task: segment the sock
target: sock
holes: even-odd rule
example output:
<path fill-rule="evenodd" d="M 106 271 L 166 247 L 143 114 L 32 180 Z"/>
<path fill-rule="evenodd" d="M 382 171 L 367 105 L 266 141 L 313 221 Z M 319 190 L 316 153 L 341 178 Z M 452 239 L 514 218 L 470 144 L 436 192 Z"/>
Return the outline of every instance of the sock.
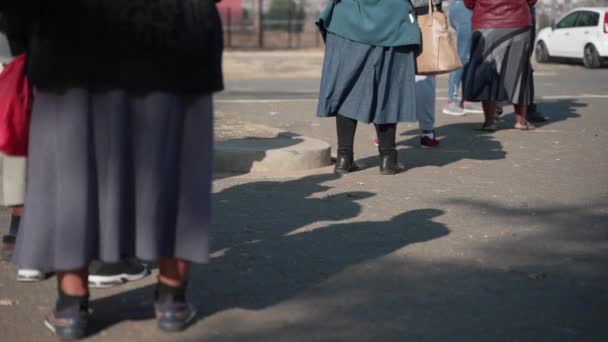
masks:
<path fill-rule="evenodd" d="M 434 135 L 435 136 L 433 131 L 427 131 L 425 130 L 424 132 L 423 130 L 421 135 L 424 137 L 429 137 L 430 139 L 434 139 Z"/>
<path fill-rule="evenodd" d="M 9 235 L 15 237 L 17 236 L 21 218 L 21 216 L 11 215 L 11 218 L 9 231 Z"/>
<path fill-rule="evenodd" d="M 87 311 L 89 306 L 89 295 L 79 296 L 72 296 L 67 294 L 62 290 L 60 286 L 58 288 L 58 299 L 56 305 L 56 311 L 60 312 L 67 309 L 72 309 L 76 308 L 80 311 Z"/>
<path fill-rule="evenodd" d="M 169 302 L 186 302 L 186 296 L 187 282 L 184 282 L 180 287 L 174 287 L 164 284 L 159 281 L 156 288 L 155 294 L 155 298 L 156 302 L 161 304 Z"/>

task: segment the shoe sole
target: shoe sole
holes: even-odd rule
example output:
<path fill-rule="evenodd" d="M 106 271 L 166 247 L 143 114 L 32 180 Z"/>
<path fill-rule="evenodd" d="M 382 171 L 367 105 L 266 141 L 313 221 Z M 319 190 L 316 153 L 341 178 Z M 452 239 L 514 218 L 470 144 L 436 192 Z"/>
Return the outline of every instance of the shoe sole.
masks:
<path fill-rule="evenodd" d="M 397 170 L 390 169 L 386 170 L 380 170 L 380 174 L 383 175 L 396 175 L 405 172 L 406 170 L 404 166 L 399 166 L 401 167 Z"/>
<path fill-rule="evenodd" d="M 46 276 L 40 277 L 33 277 L 17 276 L 17 281 L 20 282 L 30 283 L 33 282 L 38 282 L 46 280 L 47 278 Z"/>
<path fill-rule="evenodd" d="M 108 288 L 121 285 L 126 283 L 130 281 L 136 281 L 144 278 L 150 274 L 149 270 L 147 268 L 142 272 L 135 275 L 123 274 L 111 276 L 100 276 L 90 275 L 88 279 L 89 286 L 95 288 Z"/>
<path fill-rule="evenodd" d="M 53 273 L 30 275 L 21 273 L 18 271 L 16 279 L 19 282 L 38 282 L 43 281 L 47 279 L 53 275 Z"/>
<path fill-rule="evenodd" d="M 392 175 L 396 175 L 401 173 L 405 170 L 400 170 L 398 171 L 381 171 L 380 174 L 383 175 L 388 176 Z"/>
<path fill-rule="evenodd" d="M 453 116 L 464 116 L 467 114 L 464 112 L 460 113 L 452 112 L 454 111 L 445 110 L 445 108 L 442 112 L 443 114 Z"/>
<path fill-rule="evenodd" d="M 353 166 L 351 169 L 347 170 L 334 168 L 334 174 L 340 175 L 344 175 L 349 173 L 356 172 L 361 170 L 361 167 L 359 166 Z"/>
<path fill-rule="evenodd" d="M 53 324 L 45 318 L 44 323 L 45 327 L 58 337 L 59 337 L 60 340 L 65 341 L 72 341 L 79 340 L 85 337 L 87 333 L 83 332 L 80 332 L 68 335 L 66 334 L 58 334 L 57 330 Z"/>
<path fill-rule="evenodd" d="M 469 113 L 472 114 L 482 114 L 484 113 L 483 110 L 468 109 L 464 109 L 465 114 Z"/>

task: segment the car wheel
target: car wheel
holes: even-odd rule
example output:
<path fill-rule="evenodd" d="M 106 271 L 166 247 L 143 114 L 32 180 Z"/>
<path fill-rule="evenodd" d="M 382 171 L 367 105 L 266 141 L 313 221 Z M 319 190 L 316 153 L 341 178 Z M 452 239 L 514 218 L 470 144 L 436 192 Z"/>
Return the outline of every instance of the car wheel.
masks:
<path fill-rule="evenodd" d="M 536 61 L 539 63 L 546 63 L 550 61 L 550 56 L 547 48 L 544 42 L 540 41 L 541 42 L 538 42 L 536 46 L 535 53 Z"/>
<path fill-rule="evenodd" d="M 583 62 L 585 67 L 590 68 L 597 68 L 601 66 L 601 63 L 599 54 L 597 50 L 594 45 L 590 44 L 587 44 L 584 49 L 584 53 Z"/>

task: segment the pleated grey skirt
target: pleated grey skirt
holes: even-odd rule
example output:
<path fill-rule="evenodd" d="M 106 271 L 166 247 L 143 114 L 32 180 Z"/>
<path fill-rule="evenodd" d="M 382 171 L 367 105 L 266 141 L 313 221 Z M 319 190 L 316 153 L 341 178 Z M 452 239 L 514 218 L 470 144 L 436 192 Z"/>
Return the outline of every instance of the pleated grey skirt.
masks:
<path fill-rule="evenodd" d="M 31 123 L 28 180 L 24 217 L 20 228 L 14 259 L 19 267 L 50 271 L 73 270 L 88 264 L 93 259 L 112 262 L 131 257 L 155 261 L 160 257 L 175 257 L 201 263 L 209 260 L 208 236 L 212 169 L 212 95 L 186 97 L 161 92 L 135 96 L 121 91 L 93 92 L 83 89 L 70 89 L 63 92 L 36 91 Z"/>
<path fill-rule="evenodd" d="M 482 101 L 508 101 L 515 104 L 530 104 L 532 100 L 532 71 L 530 59 L 530 53 L 533 42 L 531 38 L 531 26 L 522 28 L 504 28 L 475 30 L 472 39 L 470 60 L 465 68 L 463 76 L 463 96 L 465 100 L 477 102 Z"/>
<path fill-rule="evenodd" d="M 323 69 L 317 113 L 319 117 L 330 117 L 339 114 L 366 123 L 380 124 L 416 121 L 415 84 L 415 55 L 413 47 L 408 46 L 392 47 L 380 47 L 354 42 L 328 32 L 327 36 Z"/>

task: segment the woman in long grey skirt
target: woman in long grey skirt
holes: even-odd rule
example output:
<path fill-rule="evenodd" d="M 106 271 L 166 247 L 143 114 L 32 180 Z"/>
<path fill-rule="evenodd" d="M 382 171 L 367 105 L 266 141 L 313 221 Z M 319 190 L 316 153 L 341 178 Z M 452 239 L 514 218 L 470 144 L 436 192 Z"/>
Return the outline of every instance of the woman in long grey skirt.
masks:
<path fill-rule="evenodd" d="M 196 309 L 185 300 L 190 262 L 204 263 L 209 260 L 208 236 L 212 164 L 212 93 L 222 89 L 221 63 L 222 41 L 220 19 L 213 1 L 164 0 L 151 2 L 133 1 L 73 1 L 51 2 L 32 0 L 11 0 L 0 3 L 0 10 L 11 20 L 9 39 L 14 44 L 25 44 L 28 55 L 27 74 L 35 88 L 31 127 L 26 207 L 14 256 L 17 266 L 57 272 L 58 278 L 58 302 L 44 324 L 61 338 L 74 339 L 85 336 L 90 318 L 88 308 L 87 265 L 94 259 L 115 262 L 132 257 L 159 261 L 160 275 L 155 295 L 156 313 L 159 328 L 168 331 L 182 330 L 191 322 Z"/>
<path fill-rule="evenodd" d="M 325 55 L 317 115 L 321 117 L 336 117 L 338 143 L 337 158 L 334 173 L 343 174 L 356 170 L 353 147 L 357 122 L 373 123 L 376 127 L 379 142 L 380 170 L 381 174 L 391 175 L 401 171 L 396 150 L 396 126 L 398 122 L 416 122 L 415 89 L 415 52 L 420 42 L 420 33 L 414 10 L 410 1 L 398 0 L 385 0 L 372 2 L 361 0 L 332 1 L 319 17 L 318 24 L 326 40 Z"/>
<path fill-rule="evenodd" d="M 470 60 L 465 69 L 463 79 L 463 98 L 468 101 L 482 102 L 485 118 L 482 130 L 491 132 L 496 130 L 496 112 L 497 102 L 510 102 L 514 105 L 516 122 L 514 128 L 522 130 L 530 130 L 536 128 L 527 121 L 527 109 L 532 100 L 532 72 L 529 54 L 530 49 L 533 44 L 531 37 L 532 24 L 529 6 L 535 4 L 537 0 L 465 0 L 465 5 L 473 10 L 472 21 L 473 35 L 471 45 Z"/>

